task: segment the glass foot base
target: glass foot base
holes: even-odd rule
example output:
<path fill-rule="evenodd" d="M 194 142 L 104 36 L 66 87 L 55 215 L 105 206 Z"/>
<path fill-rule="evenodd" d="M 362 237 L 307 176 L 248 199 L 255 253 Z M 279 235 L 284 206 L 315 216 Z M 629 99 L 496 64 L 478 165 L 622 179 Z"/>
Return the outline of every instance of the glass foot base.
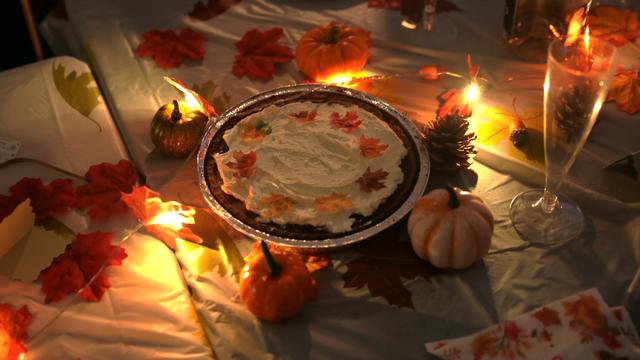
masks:
<path fill-rule="evenodd" d="M 542 189 L 535 189 L 518 194 L 512 201 L 510 207 L 510 218 L 513 225 L 516 230 L 522 238 L 534 244 L 555 245 L 562 244 L 577 237 L 582 232 L 584 225 L 584 216 L 579 206 L 572 201 L 562 196 L 558 196 L 556 207 L 551 213 L 544 212 L 541 205 L 544 192 Z"/>

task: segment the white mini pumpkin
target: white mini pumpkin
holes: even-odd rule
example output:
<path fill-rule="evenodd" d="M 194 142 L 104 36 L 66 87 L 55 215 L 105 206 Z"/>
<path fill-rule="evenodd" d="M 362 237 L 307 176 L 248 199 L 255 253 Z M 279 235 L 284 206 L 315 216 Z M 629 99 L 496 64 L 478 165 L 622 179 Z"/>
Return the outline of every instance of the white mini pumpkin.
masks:
<path fill-rule="evenodd" d="M 457 188 L 448 187 L 444 189 L 435 189 L 417 201 L 408 220 L 408 229 L 413 249 L 419 257 L 440 268 L 454 268 L 459 269 L 467 267 L 483 257 L 489 251 L 494 225 L 493 215 L 482 199 L 476 195 Z"/>

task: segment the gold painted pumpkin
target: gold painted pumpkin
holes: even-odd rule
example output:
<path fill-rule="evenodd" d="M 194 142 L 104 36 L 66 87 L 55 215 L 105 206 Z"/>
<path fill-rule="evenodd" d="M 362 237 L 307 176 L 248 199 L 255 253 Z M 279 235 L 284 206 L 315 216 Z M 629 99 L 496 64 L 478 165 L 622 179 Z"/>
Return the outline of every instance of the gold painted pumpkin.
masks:
<path fill-rule="evenodd" d="M 151 139 L 158 150 L 165 154 L 177 157 L 182 157 L 188 155 L 199 143 L 208 120 L 207 115 L 200 111 L 189 109 L 187 105 L 174 100 L 173 103 L 163 105 L 156 113 L 151 124 Z"/>
<path fill-rule="evenodd" d="M 490 210 L 481 198 L 474 194 L 455 188 L 435 189 L 417 201 L 409 218 L 408 229 L 413 249 L 419 257 L 440 268 L 454 268 L 459 269 L 467 267 L 483 257 L 489 251 L 494 225 L 494 219 Z"/>
<path fill-rule="evenodd" d="M 331 23 L 311 29 L 304 34 L 298 43 L 296 50 L 296 62 L 300 70 L 314 80 L 323 80 L 337 74 L 352 74 L 362 70 L 369 56 L 370 38 L 370 33 L 362 29 L 355 29 L 338 22 Z"/>

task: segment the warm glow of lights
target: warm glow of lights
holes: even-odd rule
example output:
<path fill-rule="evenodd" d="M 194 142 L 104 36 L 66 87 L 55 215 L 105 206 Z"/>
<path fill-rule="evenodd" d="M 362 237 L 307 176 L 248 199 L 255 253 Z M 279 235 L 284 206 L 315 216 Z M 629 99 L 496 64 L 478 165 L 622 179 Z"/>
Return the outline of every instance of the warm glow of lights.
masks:
<path fill-rule="evenodd" d="M 573 14 L 569 22 L 565 43 L 565 46 L 569 46 L 577 40 L 581 33 L 586 21 L 585 10 L 583 7 Z"/>
<path fill-rule="evenodd" d="M 412 30 L 416 29 L 417 27 L 416 23 L 406 20 L 402 20 L 401 22 L 401 26 L 402 26 L 405 28 Z"/>
<path fill-rule="evenodd" d="M 358 85 L 357 80 L 366 78 L 372 75 L 365 71 L 360 71 L 356 73 L 348 72 L 334 74 L 324 79 L 318 79 L 317 81 L 321 83 L 333 85 L 337 85 L 345 87 L 354 87 Z"/>
<path fill-rule="evenodd" d="M 562 36 L 558 30 L 551 24 L 549 24 L 549 28 L 552 35 L 558 39 L 561 39 L 562 37 Z"/>
<path fill-rule="evenodd" d="M 479 99 L 481 92 L 479 87 L 475 82 L 471 82 L 464 91 L 464 96 L 467 102 L 472 105 L 475 101 Z"/>
<path fill-rule="evenodd" d="M 184 105 L 191 111 L 198 111 L 205 112 L 205 110 L 193 91 L 185 87 L 181 84 L 166 76 L 164 76 L 163 79 L 170 84 L 183 93 L 185 101 L 180 102 Z"/>
<path fill-rule="evenodd" d="M 195 220 L 194 217 L 196 213 L 195 209 L 182 206 L 180 203 L 174 201 L 162 202 L 160 198 L 150 198 L 145 201 L 146 207 L 152 209 L 157 208 L 156 215 L 149 220 L 145 225 L 159 225 L 168 228 L 177 232 L 183 228 L 185 224 L 194 224 Z"/>
<path fill-rule="evenodd" d="M 584 40 L 585 51 L 588 53 L 590 53 L 591 52 L 590 43 L 589 27 L 587 26 L 585 29 L 585 33 L 583 38 Z"/>
<path fill-rule="evenodd" d="M 20 360 L 24 360 L 26 358 L 25 353 L 20 353 L 17 359 Z"/>

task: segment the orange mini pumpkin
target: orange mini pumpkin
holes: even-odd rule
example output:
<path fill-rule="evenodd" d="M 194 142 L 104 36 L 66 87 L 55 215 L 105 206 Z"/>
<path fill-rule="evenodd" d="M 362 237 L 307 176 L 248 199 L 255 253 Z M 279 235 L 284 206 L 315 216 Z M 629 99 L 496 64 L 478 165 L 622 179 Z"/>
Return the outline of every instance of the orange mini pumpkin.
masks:
<path fill-rule="evenodd" d="M 314 80 L 323 80 L 338 74 L 352 74 L 362 70 L 369 56 L 368 50 L 371 44 L 369 32 L 363 29 L 356 29 L 338 22 L 331 23 L 311 29 L 302 36 L 296 48 L 296 62 L 300 70 Z"/>
<path fill-rule="evenodd" d="M 247 258 L 247 263 L 243 269 L 240 280 L 240 297 L 251 312 L 258 318 L 271 321 L 279 321 L 290 317 L 299 312 L 308 300 L 315 298 L 317 290 L 317 284 L 315 280 L 310 274 L 301 255 L 290 251 L 282 250 L 271 251 L 265 242 L 261 240 L 259 249 L 254 249 L 253 253 Z"/>

